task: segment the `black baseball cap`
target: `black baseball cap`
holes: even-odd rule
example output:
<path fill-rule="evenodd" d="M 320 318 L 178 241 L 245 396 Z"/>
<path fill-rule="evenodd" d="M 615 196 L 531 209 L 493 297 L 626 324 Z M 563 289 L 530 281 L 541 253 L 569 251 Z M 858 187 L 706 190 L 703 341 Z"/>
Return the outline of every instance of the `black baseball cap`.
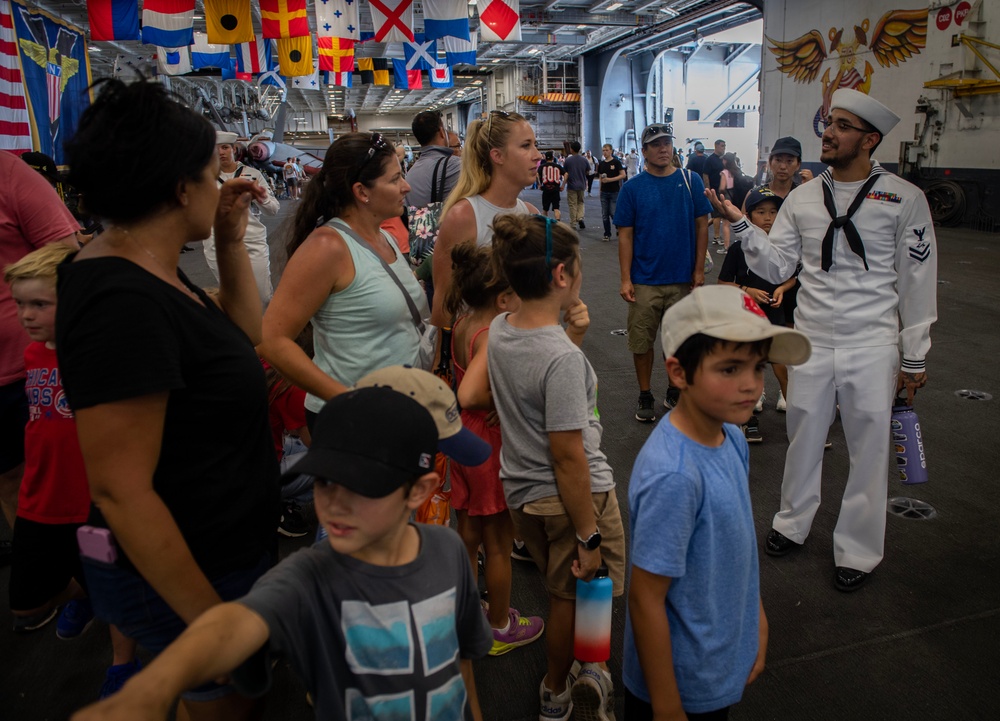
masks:
<path fill-rule="evenodd" d="M 781 154 L 787 154 L 801 159 L 802 153 L 801 145 L 798 140 L 791 136 L 788 136 L 777 139 L 770 152 L 770 156 Z"/>
<path fill-rule="evenodd" d="M 745 201 L 745 208 L 747 213 L 750 213 L 756 206 L 765 201 L 769 200 L 775 202 L 779 209 L 784 199 L 774 193 L 770 188 L 764 187 L 754 187 L 747 195 Z"/>
<path fill-rule="evenodd" d="M 40 152 L 28 152 L 21 155 L 21 159 L 41 174 L 54 182 L 60 181 L 56 164 L 50 156 Z"/>
<path fill-rule="evenodd" d="M 344 393 L 330 400 L 318 414 L 312 434 L 312 444 L 304 457 L 282 476 L 281 481 L 284 485 L 303 474 L 329 480 L 357 494 L 371 498 L 381 498 L 389 495 L 406 483 L 433 471 L 438 441 L 438 432 L 433 416 L 421 404 L 401 393 L 386 387 L 366 387 Z"/>

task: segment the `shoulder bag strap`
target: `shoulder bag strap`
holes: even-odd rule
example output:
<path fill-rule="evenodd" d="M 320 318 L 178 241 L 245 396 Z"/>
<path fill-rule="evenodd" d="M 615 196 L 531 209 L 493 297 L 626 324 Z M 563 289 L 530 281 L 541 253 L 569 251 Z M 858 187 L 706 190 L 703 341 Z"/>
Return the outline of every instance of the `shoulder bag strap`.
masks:
<path fill-rule="evenodd" d="M 441 170 L 441 166 L 448 161 L 449 157 L 443 157 L 435 164 L 432 176 L 431 196 L 430 203 L 443 202 L 445 183 L 447 172 Z M 439 172 L 441 173 L 439 182 Z"/>
<path fill-rule="evenodd" d="M 394 273 L 389 265 L 377 252 L 371 245 L 339 218 L 335 218 L 328 222 L 327 225 L 335 225 L 340 232 L 349 236 L 375 256 L 387 273 L 397 286 L 403 295 L 411 314 L 414 325 L 419 332 L 423 332 L 424 324 L 415 303 L 410 295 L 406 290 L 398 276 Z"/>

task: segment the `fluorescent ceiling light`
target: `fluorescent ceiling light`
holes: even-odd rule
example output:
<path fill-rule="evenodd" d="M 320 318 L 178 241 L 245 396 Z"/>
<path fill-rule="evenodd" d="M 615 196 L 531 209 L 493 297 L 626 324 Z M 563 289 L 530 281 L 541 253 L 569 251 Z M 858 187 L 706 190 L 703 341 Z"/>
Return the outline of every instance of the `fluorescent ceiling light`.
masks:
<path fill-rule="evenodd" d="M 606 11 L 608 12 L 612 12 L 618 9 L 623 6 L 623 2 L 615 2 L 607 6 Z"/>
<path fill-rule="evenodd" d="M 671 17 L 677 17 L 681 14 L 676 10 L 669 7 L 663 7 L 659 9 L 659 12 L 667 15 Z"/>
<path fill-rule="evenodd" d="M 496 58 L 492 60 L 493 65 L 501 62 L 501 60 L 500 58 Z"/>

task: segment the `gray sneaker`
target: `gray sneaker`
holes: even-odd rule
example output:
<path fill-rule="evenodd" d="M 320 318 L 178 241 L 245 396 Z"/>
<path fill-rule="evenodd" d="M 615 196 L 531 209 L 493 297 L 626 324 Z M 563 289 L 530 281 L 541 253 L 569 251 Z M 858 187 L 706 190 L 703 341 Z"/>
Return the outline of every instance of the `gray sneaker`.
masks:
<path fill-rule="evenodd" d="M 641 392 L 639 396 L 637 408 L 635 415 L 636 420 L 646 423 L 652 423 L 655 419 L 655 413 L 653 408 L 654 404 L 654 399 L 650 391 L 645 392 Z"/>
<path fill-rule="evenodd" d="M 613 684 L 609 673 L 594 663 L 584 663 L 581 668 L 576 680 L 572 686 L 571 696 L 573 704 L 575 721 L 615 721 L 614 706 Z"/>

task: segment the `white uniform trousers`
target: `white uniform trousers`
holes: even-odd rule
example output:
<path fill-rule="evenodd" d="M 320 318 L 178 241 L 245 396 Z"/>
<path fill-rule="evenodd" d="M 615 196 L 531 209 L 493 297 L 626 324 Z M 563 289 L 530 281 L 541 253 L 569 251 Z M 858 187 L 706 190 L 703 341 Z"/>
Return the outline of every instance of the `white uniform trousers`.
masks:
<path fill-rule="evenodd" d="M 258 255 L 250 254 L 250 260 L 256 286 L 263 306 L 265 310 L 273 293 L 269 260 L 268 255 Z M 205 255 L 206 263 L 218 283 L 219 280 L 219 272 L 213 244 L 210 252 L 206 250 Z M 207 247 L 210 241 L 206 241 L 205 246 Z"/>
<path fill-rule="evenodd" d="M 789 367 L 787 422 L 789 441 L 781 492 L 781 506 L 773 521 L 773 528 L 798 544 L 805 542 L 820 503 L 824 444 L 838 404 L 850 458 L 850 469 L 833 538 L 835 565 L 870 572 L 882 560 L 886 519 L 891 410 L 898 378 L 899 359 L 897 346 L 883 346 L 841 349 L 813 346 L 812 356 L 805 364 Z"/>

